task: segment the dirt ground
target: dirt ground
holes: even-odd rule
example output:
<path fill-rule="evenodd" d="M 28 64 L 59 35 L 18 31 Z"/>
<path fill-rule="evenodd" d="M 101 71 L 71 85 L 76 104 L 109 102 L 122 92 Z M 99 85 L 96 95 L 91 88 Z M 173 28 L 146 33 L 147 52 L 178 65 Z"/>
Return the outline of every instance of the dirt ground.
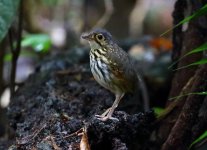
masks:
<path fill-rule="evenodd" d="M 110 92 L 103 88 L 93 79 L 89 66 L 88 51 L 77 48 L 69 52 L 62 54 L 56 54 L 46 59 L 38 65 L 35 73 L 30 76 L 23 86 L 20 87 L 14 97 L 8 110 L 9 123 L 14 133 L 15 138 L 10 141 L 10 144 L 2 142 L 0 149 L 10 147 L 10 149 L 36 149 L 41 150 L 80 149 L 80 144 L 85 134 L 87 138 L 85 145 L 89 144 L 92 149 L 111 149 L 115 150 L 120 149 L 147 149 L 151 148 L 156 149 L 156 145 L 150 142 L 150 136 L 154 128 L 153 123 L 155 119 L 153 111 L 143 113 L 141 109 L 131 100 L 133 96 L 131 95 L 126 95 L 121 102 L 120 106 L 115 111 L 114 116 L 118 118 L 120 121 L 111 120 L 104 122 L 97 119 L 94 115 L 103 113 L 107 108 L 111 106 L 114 100 L 114 95 Z"/>

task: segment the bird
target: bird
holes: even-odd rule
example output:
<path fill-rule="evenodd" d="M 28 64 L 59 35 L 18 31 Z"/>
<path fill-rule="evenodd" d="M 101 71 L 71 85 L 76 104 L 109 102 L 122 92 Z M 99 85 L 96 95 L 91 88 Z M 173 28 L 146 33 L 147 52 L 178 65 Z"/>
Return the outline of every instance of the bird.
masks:
<path fill-rule="evenodd" d="M 133 93 L 137 87 L 138 81 L 143 84 L 141 77 L 136 73 L 135 68 L 133 62 L 127 53 L 120 47 L 118 45 L 115 41 L 112 36 L 107 30 L 103 29 L 95 29 L 83 34 L 82 33 L 81 38 L 88 41 L 91 49 L 89 54 L 90 58 L 90 68 L 93 75 L 96 81 L 102 86 L 110 91 L 115 94 L 115 100 L 112 106 L 105 111 L 102 115 L 95 115 L 98 119 L 103 121 L 112 120 L 119 120 L 112 116 L 114 112 L 120 101 L 126 93 Z M 146 92 L 146 88 L 144 85 L 145 98 L 147 98 L 146 103 L 148 103 L 148 100 Z"/>

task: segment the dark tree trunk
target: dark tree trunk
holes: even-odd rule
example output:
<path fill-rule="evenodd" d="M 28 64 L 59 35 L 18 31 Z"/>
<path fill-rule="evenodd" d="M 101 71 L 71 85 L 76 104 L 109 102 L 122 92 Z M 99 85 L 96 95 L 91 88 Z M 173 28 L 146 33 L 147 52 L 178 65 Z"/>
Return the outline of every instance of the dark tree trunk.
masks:
<path fill-rule="evenodd" d="M 175 149 L 177 150 L 186 149 L 193 140 L 201 133 L 205 130 L 206 121 L 202 121 L 206 116 L 205 109 L 201 107 L 204 102 L 204 96 L 191 95 L 181 98 L 177 101 L 169 101 L 166 106 L 170 107 L 176 102 L 176 107 L 162 120 L 159 128 L 158 133 L 160 140 L 159 142 L 164 143 L 161 150 L 171 150 Z M 173 52 L 172 57 L 174 61 L 188 52 L 201 45 L 207 40 L 207 27 L 203 25 L 207 22 L 206 16 L 202 16 L 190 22 L 186 25 L 180 26 L 174 29 L 173 34 Z M 175 72 L 172 82 L 171 91 L 169 95 L 169 98 L 181 95 L 186 93 L 199 92 L 206 91 L 207 89 L 206 85 L 207 69 L 207 64 L 202 66 L 190 67 L 186 69 L 182 69 Z M 198 0 L 196 1 L 192 0 L 188 1 L 182 0 L 178 0 L 175 5 L 174 14 L 173 12 L 174 21 L 174 25 L 183 19 L 183 18 L 192 14 L 206 3 L 206 0 Z M 198 53 L 186 57 L 179 62 L 176 67 L 178 68 L 200 60 L 203 56 L 203 53 Z M 186 12 L 191 12 L 187 15 Z M 189 85 L 186 90 L 187 85 Z M 185 88 L 185 93 L 183 92 Z"/>
<path fill-rule="evenodd" d="M 4 89 L 3 73 L 4 66 L 4 62 L 5 48 L 6 44 L 5 46 L 6 41 L 5 39 L 1 42 L 0 47 L 0 99 L 1 101 L 1 96 Z M 5 133 L 5 124 L 6 126 L 5 117 L 5 113 L 2 107 L 1 106 L 0 104 L 0 137 L 4 135 Z"/>

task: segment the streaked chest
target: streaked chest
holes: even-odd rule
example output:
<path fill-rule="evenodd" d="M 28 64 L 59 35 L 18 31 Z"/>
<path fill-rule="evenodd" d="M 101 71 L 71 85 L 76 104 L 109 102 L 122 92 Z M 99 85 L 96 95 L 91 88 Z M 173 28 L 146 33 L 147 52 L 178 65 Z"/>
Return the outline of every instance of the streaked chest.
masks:
<path fill-rule="evenodd" d="M 110 70 L 109 61 L 107 59 L 106 54 L 107 54 L 104 50 L 94 49 L 90 51 L 90 65 L 91 71 L 94 77 L 99 83 L 105 87 L 106 86 L 105 84 L 111 81 L 111 79 L 109 71 Z"/>

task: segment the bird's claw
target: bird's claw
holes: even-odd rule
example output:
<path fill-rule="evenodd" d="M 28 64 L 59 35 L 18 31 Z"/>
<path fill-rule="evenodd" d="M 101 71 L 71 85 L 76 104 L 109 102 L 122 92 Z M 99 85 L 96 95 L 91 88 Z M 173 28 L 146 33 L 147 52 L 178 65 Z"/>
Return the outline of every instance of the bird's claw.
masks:
<path fill-rule="evenodd" d="M 112 120 L 119 121 L 117 118 L 110 116 L 106 115 L 106 116 L 99 115 L 95 115 L 97 118 L 98 119 L 102 121 L 107 121 L 108 119 Z"/>

